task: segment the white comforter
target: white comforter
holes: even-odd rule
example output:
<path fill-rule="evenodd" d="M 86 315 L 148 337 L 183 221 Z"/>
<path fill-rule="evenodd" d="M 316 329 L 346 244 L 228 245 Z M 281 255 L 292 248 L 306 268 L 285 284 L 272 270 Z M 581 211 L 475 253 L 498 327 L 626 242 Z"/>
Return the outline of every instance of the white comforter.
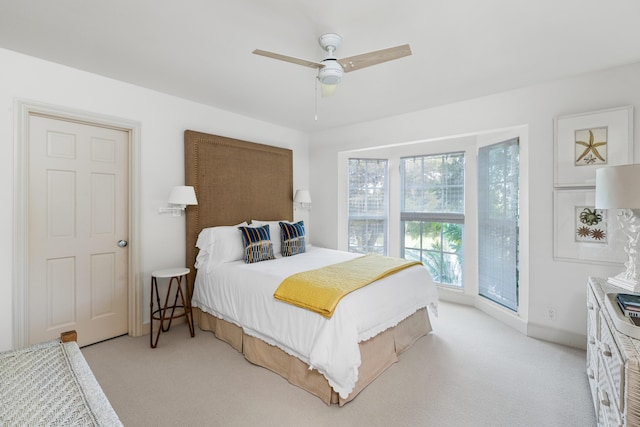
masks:
<path fill-rule="evenodd" d="M 325 266 L 361 256 L 357 254 L 314 247 L 308 247 L 304 254 L 251 264 L 238 261 L 218 265 L 207 273 L 207 266 L 201 266 L 197 274 L 192 302 L 193 306 L 215 316 L 242 327 L 244 332 L 277 347 L 309 364 L 309 369 L 316 369 L 326 377 L 329 383 L 342 398 L 346 398 L 353 389 L 358 379 L 358 369 L 361 363 L 358 343 L 364 341 L 397 324 L 421 308 L 429 306 L 435 314 L 437 306 L 437 290 L 424 266 L 416 266 L 406 269 L 351 293 L 342 299 L 332 317 L 328 319 L 316 313 L 277 300 L 272 296 L 282 280 L 292 274 Z"/>

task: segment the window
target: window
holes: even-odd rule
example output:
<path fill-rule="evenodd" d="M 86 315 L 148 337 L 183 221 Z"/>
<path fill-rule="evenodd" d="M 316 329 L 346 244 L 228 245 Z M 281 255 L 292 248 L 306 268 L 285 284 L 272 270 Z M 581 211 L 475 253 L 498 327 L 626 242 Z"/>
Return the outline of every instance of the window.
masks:
<path fill-rule="evenodd" d="M 469 135 L 399 144 L 393 144 L 339 152 L 339 165 L 344 172 L 338 178 L 340 189 L 338 226 L 339 248 L 344 250 L 381 253 L 423 263 L 439 287 L 439 295 L 445 300 L 459 301 L 463 297 L 515 326 L 529 314 L 519 309 L 528 305 L 529 277 L 518 275 L 530 266 L 521 248 L 528 248 L 528 233 L 519 234 L 521 229 L 528 229 L 529 210 L 519 211 L 519 203 L 527 197 L 529 189 L 518 184 L 527 179 L 528 169 L 519 165 L 528 154 L 518 146 L 528 138 L 526 126 L 473 135 Z M 375 210 L 366 210 L 365 203 Z"/>
<path fill-rule="evenodd" d="M 519 147 L 518 138 L 480 148 L 478 155 L 478 257 L 479 294 L 516 312 L 518 305 L 518 193 L 519 169 Z"/>
<path fill-rule="evenodd" d="M 462 250 L 464 215 L 464 152 L 402 158 L 400 163 L 401 187 L 401 257 L 420 261 L 426 266 L 434 280 L 439 283 L 458 287 L 462 287 L 462 269 L 463 259 Z"/>
<path fill-rule="evenodd" d="M 374 253 L 387 256 L 388 196 L 387 160 L 371 159 L 349 159 L 348 208 L 348 251 L 359 253 Z"/>

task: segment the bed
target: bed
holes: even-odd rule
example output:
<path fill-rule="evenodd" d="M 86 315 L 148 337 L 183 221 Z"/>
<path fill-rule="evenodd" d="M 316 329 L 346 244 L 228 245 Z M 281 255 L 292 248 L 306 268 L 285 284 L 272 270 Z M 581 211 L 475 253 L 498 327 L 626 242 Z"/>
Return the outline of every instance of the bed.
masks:
<path fill-rule="evenodd" d="M 412 346 L 414 341 L 432 331 L 427 306 L 434 312 L 437 305 L 437 290 L 423 266 L 413 266 L 349 294 L 343 298 L 330 318 L 274 299 L 273 293 L 283 279 L 292 274 L 352 259 L 361 255 L 309 246 L 300 254 L 249 264 L 237 258 L 237 246 L 241 240 L 238 226 L 269 224 L 273 242 L 278 242 L 277 223 L 293 221 L 292 154 L 290 150 L 191 131 L 185 131 L 185 182 L 196 189 L 198 205 L 187 208 L 187 262 L 194 272 L 187 277 L 195 319 L 200 329 L 210 331 L 244 355 L 251 362 L 274 371 L 292 383 L 319 397 L 326 403 L 343 405 L 348 402 L 398 359 L 398 355 Z"/>
<path fill-rule="evenodd" d="M 0 425 L 52 425 L 113 426 L 123 426 L 103 392 L 85 360 L 75 340 L 75 332 L 61 334 L 62 338 L 46 342 L 0 353 Z"/>

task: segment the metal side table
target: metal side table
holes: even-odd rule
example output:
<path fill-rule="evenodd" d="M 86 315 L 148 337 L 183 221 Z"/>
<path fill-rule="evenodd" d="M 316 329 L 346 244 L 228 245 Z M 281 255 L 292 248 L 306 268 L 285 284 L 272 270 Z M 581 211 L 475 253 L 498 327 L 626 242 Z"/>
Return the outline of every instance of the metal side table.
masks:
<path fill-rule="evenodd" d="M 173 319 L 185 317 L 188 325 L 191 337 L 194 337 L 194 326 L 190 300 L 186 286 L 186 275 L 190 273 L 190 268 L 173 268 L 153 271 L 151 275 L 150 322 L 150 344 L 151 348 L 156 348 L 160 334 L 169 330 Z M 164 305 L 161 305 L 161 301 L 158 289 L 158 279 L 169 279 L 169 284 L 166 292 Z M 154 341 L 153 325 L 154 327 L 154 320 L 161 321 Z M 175 295 L 172 305 L 169 305 L 174 282 L 176 284 Z M 182 285 L 184 281 L 185 287 L 184 292 Z M 155 301 L 157 308 L 153 306 Z M 177 313 L 175 309 L 179 309 Z"/>

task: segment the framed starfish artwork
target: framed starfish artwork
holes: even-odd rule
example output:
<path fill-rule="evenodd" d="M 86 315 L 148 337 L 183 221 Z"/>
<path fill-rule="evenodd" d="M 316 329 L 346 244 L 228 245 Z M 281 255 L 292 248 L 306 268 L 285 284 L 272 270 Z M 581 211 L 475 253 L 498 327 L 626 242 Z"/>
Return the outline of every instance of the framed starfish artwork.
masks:
<path fill-rule="evenodd" d="M 627 106 L 585 113 L 559 116 L 554 119 L 554 187 L 558 188 L 573 187 L 595 187 L 595 171 L 598 167 L 619 165 L 633 163 L 633 106 Z"/>
<path fill-rule="evenodd" d="M 602 264 L 618 264 L 622 265 L 626 257 L 624 250 L 626 238 L 618 223 L 615 210 L 605 210 L 595 209 L 595 189 L 582 188 L 558 189 L 554 191 L 554 260 Z"/>
<path fill-rule="evenodd" d="M 575 136 L 574 140 L 575 148 L 575 166 L 603 165 L 607 165 L 607 127 L 601 127 L 599 128 L 575 130 Z"/>

